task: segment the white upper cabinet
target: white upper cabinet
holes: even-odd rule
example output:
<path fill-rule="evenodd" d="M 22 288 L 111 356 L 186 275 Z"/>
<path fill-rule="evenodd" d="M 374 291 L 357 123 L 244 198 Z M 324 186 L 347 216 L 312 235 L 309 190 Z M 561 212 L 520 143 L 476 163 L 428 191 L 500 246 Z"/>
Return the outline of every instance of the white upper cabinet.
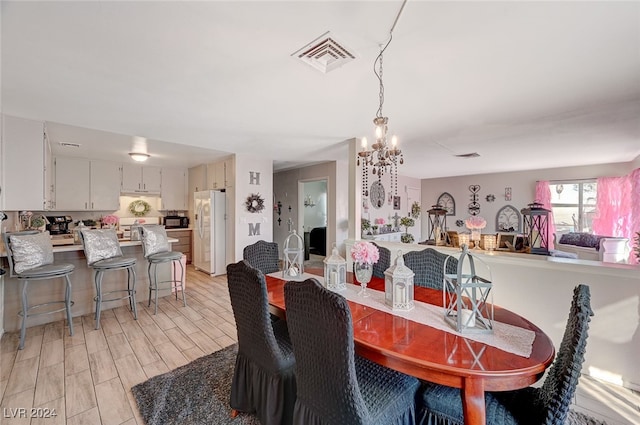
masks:
<path fill-rule="evenodd" d="M 215 163 L 207 164 L 207 189 L 220 189 L 224 188 L 225 175 L 224 162 L 217 162 Z"/>
<path fill-rule="evenodd" d="M 124 163 L 122 166 L 122 181 L 121 192 L 126 193 L 161 193 L 161 167 L 150 167 L 134 164 Z"/>
<path fill-rule="evenodd" d="M 45 171 L 44 154 L 45 150 L 44 137 L 44 122 L 3 115 L 2 137 L 3 141 L 3 149 L 2 156 L 4 180 L 2 186 L 3 208 L 8 211 L 31 210 L 44 210 L 48 207 L 45 203 Z"/>
<path fill-rule="evenodd" d="M 233 159 L 228 159 L 223 161 L 207 164 L 206 168 L 207 174 L 207 185 L 206 189 L 222 189 L 233 186 L 234 173 L 233 170 Z"/>
<path fill-rule="evenodd" d="M 188 209 L 187 202 L 187 168 L 162 168 L 162 189 L 161 193 L 162 203 L 161 210 L 181 210 L 183 211 Z"/>
<path fill-rule="evenodd" d="M 97 160 L 90 160 L 90 167 L 91 195 L 91 209 L 96 210 L 105 211 L 118 210 L 120 207 L 119 196 L 120 198 L 120 164 L 113 162 Z"/>
<path fill-rule="evenodd" d="M 57 157 L 54 162 L 55 166 L 55 198 L 54 209 L 64 211 L 78 211 L 87 210 L 110 211 L 119 209 L 119 192 L 120 163 L 79 158 Z"/>
<path fill-rule="evenodd" d="M 54 161 L 55 171 L 55 198 L 54 209 L 64 211 L 78 211 L 90 209 L 90 161 L 86 159 L 80 158 L 56 157 Z"/>

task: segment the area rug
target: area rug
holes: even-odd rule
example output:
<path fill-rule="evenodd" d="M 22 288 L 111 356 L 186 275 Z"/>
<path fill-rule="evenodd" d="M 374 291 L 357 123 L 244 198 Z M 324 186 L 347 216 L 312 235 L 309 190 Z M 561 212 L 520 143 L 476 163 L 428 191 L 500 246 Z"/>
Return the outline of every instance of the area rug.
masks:
<path fill-rule="evenodd" d="M 197 359 L 186 365 L 164 374 L 159 375 L 133 387 L 132 390 L 143 418 L 147 425 L 181 424 L 186 425 L 261 425 L 255 416 L 242 413 L 235 418 L 230 417 L 231 410 L 228 403 L 237 349 L 236 343 L 224 349 Z M 570 411 L 566 423 L 568 425 L 606 425 L 606 423 L 578 412 Z"/>
<path fill-rule="evenodd" d="M 147 425 L 181 424 L 186 425 L 207 424 L 259 425 L 258 419 L 254 416 L 242 413 L 235 418 L 230 417 L 229 397 L 237 350 L 237 344 L 224 349 L 197 359 L 186 365 L 164 374 L 159 375 L 133 387 L 132 392 L 135 397 L 141 414 Z"/>

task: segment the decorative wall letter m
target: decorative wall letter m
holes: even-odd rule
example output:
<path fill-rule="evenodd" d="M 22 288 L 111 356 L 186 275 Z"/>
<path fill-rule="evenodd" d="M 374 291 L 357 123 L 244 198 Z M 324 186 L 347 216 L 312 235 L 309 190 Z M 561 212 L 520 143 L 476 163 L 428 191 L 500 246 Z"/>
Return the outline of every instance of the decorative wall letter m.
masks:
<path fill-rule="evenodd" d="M 249 236 L 260 235 L 260 224 L 262 223 L 248 223 L 249 227 L 249 232 L 248 234 Z"/>

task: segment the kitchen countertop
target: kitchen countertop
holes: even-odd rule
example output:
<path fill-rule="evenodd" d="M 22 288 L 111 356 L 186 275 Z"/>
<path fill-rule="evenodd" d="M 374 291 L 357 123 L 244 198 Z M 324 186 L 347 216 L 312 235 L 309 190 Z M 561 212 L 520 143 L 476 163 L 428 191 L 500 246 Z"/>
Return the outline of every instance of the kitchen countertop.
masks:
<path fill-rule="evenodd" d="M 61 245 L 53 246 L 53 253 L 68 252 L 79 251 L 83 251 L 83 246 L 80 244 L 75 244 L 73 245 Z M 133 241 L 129 239 L 118 239 L 121 247 L 137 246 L 141 246 L 141 241 L 137 240 Z M 169 243 L 176 243 L 180 241 L 178 239 L 169 237 L 168 240 Z M 3 245 L 0 253 L 0 257 L 6 257 L 6 253 L 4 249 L 4 245 Z M 179 230 L 184 230 L 183 228 Z"/>
<path fill-rule="evenodd" d="M 175 231 L 191 231 L 194 229 L 191 227 L 187 227 L 189 228 L 176 228 L 166 229 L 164 230 L 168 233 Z"/>

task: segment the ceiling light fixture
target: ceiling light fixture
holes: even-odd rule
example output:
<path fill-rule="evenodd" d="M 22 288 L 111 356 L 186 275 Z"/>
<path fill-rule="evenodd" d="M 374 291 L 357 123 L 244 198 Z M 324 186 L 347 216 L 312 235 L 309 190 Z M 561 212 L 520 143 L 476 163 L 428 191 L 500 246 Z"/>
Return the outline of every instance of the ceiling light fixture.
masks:
<path fill-rule="evenodd" d="M 147 160 L 150 156 L 147 152 L 147 139 L 144 137 L 134 136 L 132 140 L 132 152 L 129 153 L 130 157 L 135 161 L 139 162 L 143 162 Z"/>
<path fill-rule="evenodd" d="M 132 152 L 128 154 L 130 155 L 130 157 L 135 161 L 139 162 L 143 162 L 147 160 L 150 156 L 149 154 L 145 153 L 136 152 Z"/>
<path fill-rule="evenodd" d="M 368 171 L 370 166 L 372 169 L 372 173 L 378 176 L 379 181 L 385 173 L 390 173 L 391 183 L 395 196 L 397 196 L 397 168 L 398 164 L 403 164 L 403 159 L 402 152 L 397 146 L 397 138 L 394 134 L 391 139 L 391 145 L 387 145 L 388 117 L 383 116 L 382 110 L 384 101 L 383 66 L 383 54 L 392 40 L 392 34 L 403 10 L 408 0 L 404 0 L 391 28 L 388 41 L 384 47 L 381 44 L 381 49 L 379 54 L 374 61 L 374 73 L 379 81 L 379 106 L 376 115 L 374 119 L 376 140 L 371 146 L 371 150 L 367 150 L 367 142 L 366 137 L 362 137 L 362 150 L 358 152 L 357 161 L 357 165 L 363 164 L 362 185 L 363 196 L 368 196 Z M 375 69 L 378 64 L 378 70 Z"/>

